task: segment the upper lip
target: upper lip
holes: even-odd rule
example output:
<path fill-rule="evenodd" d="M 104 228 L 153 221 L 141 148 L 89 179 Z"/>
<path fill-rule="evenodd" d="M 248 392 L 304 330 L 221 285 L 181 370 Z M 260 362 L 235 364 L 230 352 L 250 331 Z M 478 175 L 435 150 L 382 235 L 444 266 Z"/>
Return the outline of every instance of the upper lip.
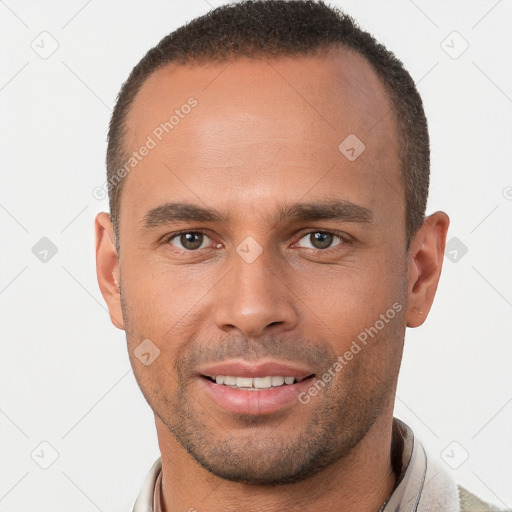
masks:
<path fill-rule="evenodd" d="M 284 363 L 272 361 L 246 361 L 238 360 L 236 361 L 226 361 L 200 367 L 196 370 L 203 376 L 215 377 L 219 375 L 226 376 L 255 377 L 279 376 L 288 377 L 294 377 L 299 381 L 315 373 L 302 366 L 290 363 Z"/>

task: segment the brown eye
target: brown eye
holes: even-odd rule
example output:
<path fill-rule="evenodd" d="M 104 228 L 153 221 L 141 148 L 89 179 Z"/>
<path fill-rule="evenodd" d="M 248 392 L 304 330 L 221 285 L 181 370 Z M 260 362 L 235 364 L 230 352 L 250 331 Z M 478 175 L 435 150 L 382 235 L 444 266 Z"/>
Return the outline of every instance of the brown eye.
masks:
<path fill-rule="evenodd" d="M 197 232 L 183 232 L 185 233 L 178 234 L 172 237 L 169 241 L 173 245 L 174 245 L 180 249 L 191 251 L 201 248 L 206 237 L 203 233 Z"/>
<path fill-rule="evenodd" d="M 301 239 L 306 241 L 306 244 L 301 246 L 316 249 L 327 249 L 333 246 L 339 245 L 342 241 L 341 237 L 329 232 L 323 232 L 319 231 L 317 232 L 312 232 L 308 234 Z M 333 244 L 337 240 L 339 242 Z"/>

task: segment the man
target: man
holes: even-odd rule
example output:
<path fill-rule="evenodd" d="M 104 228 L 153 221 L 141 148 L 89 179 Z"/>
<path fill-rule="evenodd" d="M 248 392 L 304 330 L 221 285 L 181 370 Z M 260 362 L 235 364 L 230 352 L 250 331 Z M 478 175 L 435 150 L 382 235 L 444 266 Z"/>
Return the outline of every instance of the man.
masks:
<path fill-rule="evenodd" d="M 320 2 L 276 1 L 247 2 L 221 7 L 168 35 L 138 63 L 120 92 L 110 125 L 107 160 L 110 214 L 100 213 L 96 220 L 98 280 L 114 325 L 125 330 L 134 375 L 154 413 L 161 456 L 152 468 L 135 503 L 133 511 L 333 511 L 356 512 L 494 510 L 452 481 L 430 458 L 408 426 L 393 417 L 393 405 L 406 327 L 420 327 L 429 313 L 440 277 L 449 218 L 441 211 L 425 217 L 429 178 L 429 145 L 426 121 L 415 83 L 399 61 L 348 17 Z"/>

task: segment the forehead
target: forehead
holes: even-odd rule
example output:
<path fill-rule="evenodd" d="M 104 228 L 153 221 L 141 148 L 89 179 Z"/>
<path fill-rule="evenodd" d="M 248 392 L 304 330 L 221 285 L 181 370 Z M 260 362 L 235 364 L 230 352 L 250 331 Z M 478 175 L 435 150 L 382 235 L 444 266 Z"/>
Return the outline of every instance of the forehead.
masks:
<path fill-rule="evenodd" d="M 128 127 L 127 142 L 135 142 L 151 130 L 154 122 L 165 120 L 191 96 L 200 99 L 203 104 L 201 110 L 203 115 L 210 114 L 214 116 L 228 111 L 238 113 L 240 122 L 246 122 L 249 114 L 263 114 L 272 111 L 272 123 L 279 129 L 280 119 L 289 124 L 291 115 L 302 112 L 311 125 L 303 127 L 301 131 L 319 123 L 335 131 L 344 129 L 349 125 L 363 137 L 373 130 L 384 117 L 390 118 L 391 105 L 383 84 L 363 57 L 352 51 L 341 49 L 332 49 L 314 55 L 251 59 L 243 57 L 229 61 L 219 61 L 181 65 L 172 63 L 152 73 L 146 80 L 137 94 L 126 118 Z"/>
<path fill-rule="evenodd" d="M 124 145 L 128 156 L 147 144 L 153 146 L 128 174 L 121 200 L 133 192 L 156 205 L 166 201 L 169 194 L 180 193 L 189 199 L 206 197 L 212 191 L 221 191 L 226 205 L 243 195 L 246 203 L 260 204 L 263 197 L 267 202 L 272 194 L 288 195 L 290 200 L 314 187 L 309 195 L 349 191 L 361 202 L 375 202 L 379 194 L 401 195 L 396 129 L 389 97 L 378 77 L 365 60 L 353 52 L 338 49 L 316 55 L 262 59 L 240 58 L 230 61 L 180 65 L 169 64 L 153 73 L 139 91 L 126 118 L 127 132 Z M 383 190 L 383 182 L 389 183 L 389 189 Z"/>

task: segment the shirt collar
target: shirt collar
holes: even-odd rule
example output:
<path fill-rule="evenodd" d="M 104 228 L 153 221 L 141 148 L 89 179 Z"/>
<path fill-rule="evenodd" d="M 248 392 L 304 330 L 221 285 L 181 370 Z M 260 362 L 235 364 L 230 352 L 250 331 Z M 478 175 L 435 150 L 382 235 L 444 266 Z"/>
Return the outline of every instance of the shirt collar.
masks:
<path fill-rule="evenodd" d="M 452 479 L 435 461 L 428 458 L 424 448 L 420 441 L 415 437 L 411 429 L 401 420 L 394 418 L 393 426 L 394 443 L 402 441 L 403 445 L 401 461 L 402 467 L 394 488 L 390 496 L 378 512 L 429 512 L 434 510 L 438 512 L 460 512 L 460 503 L 457 485 Z"/>
<path fill-rule="evenodd" d="M 159 477 L 161 474 L 161 469 L 162 465 L 160 456 L 154 463 L 150 469 L 144 481 L 137 498 L 136 499 L 133 508 L 133 512 L 153 512 L 155 503 L 154 500 L 155 494 L 160 491 L 160 488 L 156 486 L 157 481 L 160 481 Z"/>
<path fill-rule="evenodd" d="M 415 438 L 411 429 L 401 420 L 393 418 L 393 443 L 398 449 L 394 463 L 396 467 L 400 466 L 400 473 L 391 495 L 377 512 L 428 512 L 434 510 L 438 512 L 460 512 L 460 507 L 457 486 L 444 470 L 433 461 L 428 459 L 422 444 Z M 151 467 L 133 507 L 133 512 L 160 512 L 161 458 L 158 458 Z"/>

